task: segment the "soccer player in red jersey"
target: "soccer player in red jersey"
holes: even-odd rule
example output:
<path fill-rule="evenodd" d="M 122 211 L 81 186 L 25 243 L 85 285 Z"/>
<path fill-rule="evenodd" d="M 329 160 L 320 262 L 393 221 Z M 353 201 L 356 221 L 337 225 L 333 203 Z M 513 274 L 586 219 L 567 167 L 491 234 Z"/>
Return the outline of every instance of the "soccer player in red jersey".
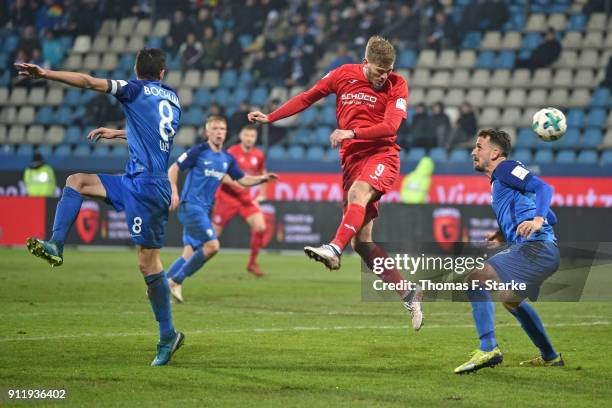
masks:
<path fill-rule="evenodd" d="M 349 242 L 371 268 L 374 258 L 387 255 L 372 240 L 373 221 L 378 215 L 378 201 L 393 185 L 400 171 L 399 147 L 396 143 L 396 133 L 407 114 L 408 89 L 405 80 L 393 71 L 395 51 L 392 45 L 382 37 L 374 36 L 368 40 L 362 64 L 346 64 L 328 73 L 310 89 L 292 98 L 276 110 L 268 114 L 257 111 L 247 114 L 250 121 L 261 123 L 270 123 L 291 116 L 304 110 L 320 99 L 332 93 L 336 94 L 336 113 L 338 128 L 329 136 L 332 148 L 339 145 L 342 171 L 344 196 L 344 210 L 343 217 L 335 236 L 329 244 L 318 247 L 304 247 L 305 253 L 311 258 L 322 263 L 331 270 L 339 269 L 341 253 Z M 411 313 L 413 329 L 420 329 L 423 319 L 421 307 L 422 294 L 420 290 L 398 291 L 406 308 Z M 403 277 L 393 267 L 380 274 L 381 280 L 391 283 L 404 283 Z"/>
<path fill-rule="evenodd" d="M 251 230 L 250 249 L 250 255 L 246 270 L 258 277 L 265 275 L 257 263 L 257 256 L 262 246 L 266 230 L 264 215 L 258 203 L 266 199 L 266 185 L 262 184 L 257 197 L 252 199 L 248 188 L 243 187 L 226 177 L 216 194 L 212 218 L 214 228 L 218 237 L 222 233 L 224 226 L 237 214 L 246 221 Z M 245 174 L 256 176 L 265 174 L 265 157 L 263 152 L 255 147 L 257 139 L 257 129 L 252 125 L 247 125 L 242 128 L 239 135 L 241 142 L 225 150 L 232 155 Z"/>

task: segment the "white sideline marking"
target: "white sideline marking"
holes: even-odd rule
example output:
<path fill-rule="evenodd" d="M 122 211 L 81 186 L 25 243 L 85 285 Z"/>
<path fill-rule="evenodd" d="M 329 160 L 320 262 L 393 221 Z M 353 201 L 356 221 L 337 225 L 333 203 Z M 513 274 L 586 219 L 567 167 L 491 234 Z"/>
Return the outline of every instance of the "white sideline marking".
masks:
<path fill-rule="evenodd" d="M 319 327 L 310 327 L 300 326 L 280 328 L 227 329 L 210 329 L 196 330 L 184 332 L 188 335 L 205 334 L 258 333 L 281 332 L 323 331 L 373 330 L 403 330 L 410 331 L 408 325 L 402 326 L 387 326 L 341 326 Z M 0 338 L 0 343 L 16 341 L 40 341 L 64 339 L 74 339 L 92 337 L 121 337 L 144 336 L 156 336 L 158 333 L 148 332 L 134 332 L 132 333 L 84 333 L 67 335 L 29 337 L 8 337 Z M 545 327 L 573 327 L 596 326 L 607 326 L 611 323 L 607 321 L 596 321 L 594 322 L 586 322 L 571 324 L 566 323 L 548 324 Z M 474 324 L 462 324 L 458 325 L 428 325 L 424 326 L 424 330 L 434 329 L 457 328 L 473 328 Z M 497 324 L 496 327 L 518 327 L 518 324 Z"/>

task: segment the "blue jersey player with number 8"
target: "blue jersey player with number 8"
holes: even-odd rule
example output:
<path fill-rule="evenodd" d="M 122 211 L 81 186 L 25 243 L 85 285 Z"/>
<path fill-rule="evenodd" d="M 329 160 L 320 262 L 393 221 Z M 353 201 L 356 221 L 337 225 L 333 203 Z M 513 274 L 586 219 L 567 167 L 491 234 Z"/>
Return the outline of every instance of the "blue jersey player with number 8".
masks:
<path fill-rule="evenodd" d="M 159 339 L 156 356 L 151 365 L 157 366 L 167 364 L 173 354 L 183 343 L 184 335 L 174 329 L 172 320 L 169 285 L 160 260 L 160 249 L 163 245 L 164 231 L 171 199 L 171 190 L 167 174 L 169 155 L 174 135 L 178 127 L 181 109 L 176 92 L 161 83 L 165 73 L 165 56 L 162 50 L 144 48 L 137 53 L 135 68 L 137 79 L 128 81 L 102 79 L 79 73 L 47 70 L 33 64 L 22 63 L 14 65 L 22 76 L 58 81 L 76 87 L 110 93 L 122 104 L 126 118 L 126 130 L 117 130 L 102 128 L 96 129 L 87 136 L 91 139 L 127 138 L 129 158 L 124 175 L 92 174 L 76 173 L 67 178 L 62 197 L 57 206 L 51 239 L 47 241 L 34 238 L 27 239 L 27 248 L 33 255 L 45 259 L 53 266 L 60 266 L 63 262 L 63 248 L 67 235 L 79 212 L 84 196 L 104 199 L 118 211 L 125 211 L 129 230 L 133 241 L 137 246 L 139 268 L 148 287 L 147 292 L 155 317 L 159 324 Z"/>

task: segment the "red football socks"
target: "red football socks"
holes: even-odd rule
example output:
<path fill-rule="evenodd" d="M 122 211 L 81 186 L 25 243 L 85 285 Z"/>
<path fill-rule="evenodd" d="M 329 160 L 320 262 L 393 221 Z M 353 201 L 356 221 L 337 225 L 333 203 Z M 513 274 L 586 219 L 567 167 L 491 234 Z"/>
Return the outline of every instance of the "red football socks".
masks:
<path fill-rule="evenodd" d="M 254 231 L 251 233 L 250 246 L 250 250 L 249 264 L 256 263 L 256 259 L 261 248 L 263 244 L 264 237 L 265 231 L 257 232 L 259 231 Z"/>
<path fill-rule="evenodd" d="M 331 242 L 331 244 L 336 245 L 342 251 L 347 246 L 363 225 L 365 217 L 365 207 L 358 204 L 349 204 L 334 238 Z"/>

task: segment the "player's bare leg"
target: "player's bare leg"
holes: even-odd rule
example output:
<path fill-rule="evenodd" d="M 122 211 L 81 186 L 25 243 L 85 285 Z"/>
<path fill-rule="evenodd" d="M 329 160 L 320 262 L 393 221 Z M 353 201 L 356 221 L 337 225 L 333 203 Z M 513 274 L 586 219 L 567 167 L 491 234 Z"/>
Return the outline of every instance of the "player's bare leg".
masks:
<path fill-rule="evenodd" d="M 304 251 L 308 257 L 322 263 L 330 270 L 336 270 L 340 268 L 340 258 L 343 250 L 347 246 L 362 227 L 366 216 L 366 205 L 378 198 L 381 194 L 364 181 L 359 180 L 354 182 L 349 190 L 347 200 L 348 202 L 346 210 L 334 238 L 330 244 L 323 245 L 319 247 L 305 247 Z"/>
<path fill-rule="evenodd" d="M 98 176 L 95 174 L 75 173 L 67 178 L 62 197 L 57 206 L 53 228 L 53 234 L 50 240 L 46 241 L 33 237 L 28 238 L 26 244 L 30 253 L 37 257 L 44 259 L 52 266 L 60 266 L 63 262 L 63 246 L 68 232 L 79 212 L 84 196 L 95 198 L 106 198 L 106 191 Z"/>
<path fill-rule="evenodd" d="M 264 276 L 265 274 L 258 265 L 256 261 L 259 251 L 263 244 L 263 239 L 266 229 L 264 216 L 262 212 L 258 212 L 246 218 L 246 221 L 249 226 L 251 231 L 250 254 L 249 261 L 247 265 L 247 271 L 258 277 Z"/>
<path fill-rule="evenodd" d="M 369 268 L 373 270 L 373 259 L 380 257 L 388 257 L 387 253 L 373 241 L 372 230 L 373 232 L 373 220 L 371 215 L 367 215 L 364 225 L 353 239 L 351 243 L 353 248 L 360 256 Z M 423 318 L 422 305 L 423 293 L 419 286 L 416 290 L 398 291 L 398 295 L 402 299 L 404 306 L 411 316 L 411 321 L 413 329 L 417 331 L 423 326 L 424 316 Z M 387 283 L 403 283 L 403 276 L 394 268 L 386 269 L 379 275 L 382 280 Z"/>

